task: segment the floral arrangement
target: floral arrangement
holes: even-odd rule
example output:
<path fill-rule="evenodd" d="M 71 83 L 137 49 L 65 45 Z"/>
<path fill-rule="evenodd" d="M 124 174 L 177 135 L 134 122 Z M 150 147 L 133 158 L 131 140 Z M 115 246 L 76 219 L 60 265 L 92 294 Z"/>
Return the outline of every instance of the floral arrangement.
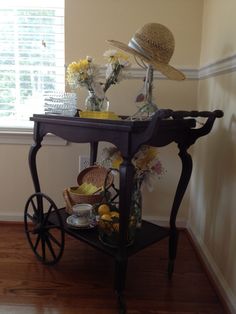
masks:
<path fill-rule="evenodd" d="M 67 68 L 67 74 L 66 78 L 69 85 L 72 90 L 76 89 L 80 86 L 82 87 L 86 87 L 90 94 L 90 102 L 87 106 L 87 110 L 98 111 L 104 110 L 103 106 L 105 98 L 105 94 L 109 87 L 118 83 L 122 80 L 123 76 L 123 69 L 129 66 L 128 56 L 121 52 L 114 50 L 109 50 L 104 53 L 104 56 L 107 60 L 105 78 L 105 82 L 100 82 L 100 68 L 93 62 L 93 58 L 88 56 L 84 59 L 78 61 L 70 63 Z"/>
<path fill-rule="evenodd" d="M 142 182 L 145 182 L 149 190 L 152 190 L 155 182 L 158 179 L 164 174 L 165 170 L 161 162 L 158 157 L 158 152 L 157 148 L 147 145 L 142 145 L 138 152 L 133 156 L 132 162 L 135 168 L 135 173 L 134 180 L 139 182 L 141 187 Z M 123 160 L 120 151 L 115 147 L 110 147 L 108 148 L 104 148 L 102 154 L 102 162 L 101 162 L 104 167 L 118 169 Z"/>

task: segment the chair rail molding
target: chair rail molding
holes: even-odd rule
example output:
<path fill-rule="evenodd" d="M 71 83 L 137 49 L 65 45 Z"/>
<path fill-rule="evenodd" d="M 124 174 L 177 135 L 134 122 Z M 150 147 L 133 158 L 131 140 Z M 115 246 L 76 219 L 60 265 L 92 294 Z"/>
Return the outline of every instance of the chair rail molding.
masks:
<path fill-rule="evenodd" d="M 198 72 L 199 79 L 204 79 L 215 76 L 230 73 L 236 71 L 236 54 L 232 55 L 227 57 L 205 65 L 199 69 L 199 74 Z"/>
<path fill-rule="evenodd" d="M 184 73 L 186 77 L 186 80 L 199 80 L 223 74 L 230 73 L 236 71 L 236 54 L 214 61 L 199 68 L 194 68 L 182 66 L 174 66 L 178 69 Z M 145 69 L 136 66 L 124 71 L 126 79 L 140 79 L 145 77 Z M 154 79 L 162 79 L 167 80 L 167 78 L 158 71 L 154 71 Z M 101 69 L 101 73 L 104 73 L 105 73 L 105 67 Z M 100 76 L 104 76 L 103 74 Z"/>

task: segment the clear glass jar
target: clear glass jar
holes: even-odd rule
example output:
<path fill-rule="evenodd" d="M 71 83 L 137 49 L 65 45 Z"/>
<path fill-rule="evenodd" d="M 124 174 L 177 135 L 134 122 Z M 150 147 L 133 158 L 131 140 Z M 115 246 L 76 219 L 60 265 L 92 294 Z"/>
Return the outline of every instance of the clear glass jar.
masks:
<path fill-rule="evenodd" d="M 131 203 L 131 211 L 135 217 L 136 221 L 136 226 L 137 228 L 141 228 L 142 222 L 142 194 L 141 187 L 143 180 L 142 178 L 135 178 L 134 181 L 132 194 Z"/>
<path fill-rule="evenodd" d="M 109 215 L 104 215 L 99 219 L 98 224 L 99 235 L 99 239 L 104 245 L 112 247 L 118 247 L 119 243 L 119 239 L 120 237 L 119 232 L 120 226 L 119 219 L 116 215 L 116 217 L 112 217 L 112 213 L 110 217 Z M 136 221 L 135 216 L 130 216 L 129 218 L 127 231 L 126 236 L 126 245 L 129 246 L 133 244 L 135 239 L 136 227 Z M 113 214 L 117 212 L 112 212 Z M 109 216 L 107 217 L 104 216 Z"/>
<path fill-rule="evenodd" d="M 106 97 L 102 99 L 98 98 L 94 92 L 93 91 L 89 91 L 89 95 L 87 97 L 85 101 L 85 107 L 87 111 L 108 111 L 109 109 L 109 102 L 107 98 Z"/>

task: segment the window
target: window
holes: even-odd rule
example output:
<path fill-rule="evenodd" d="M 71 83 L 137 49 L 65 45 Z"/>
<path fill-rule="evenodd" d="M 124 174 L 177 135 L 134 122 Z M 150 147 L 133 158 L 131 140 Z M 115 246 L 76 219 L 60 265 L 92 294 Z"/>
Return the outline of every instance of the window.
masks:
<path fill-rule="evenodd" d="M 58 90 L 64 90 L 65 83 L 64 54 L 64 0 L 8 0 L 0 2 L 0 127 L 3 121 L 17 121 L 28 120 L 29 116 L 36 112 L 41 112 L 43 107 L 43 93 Z"/>

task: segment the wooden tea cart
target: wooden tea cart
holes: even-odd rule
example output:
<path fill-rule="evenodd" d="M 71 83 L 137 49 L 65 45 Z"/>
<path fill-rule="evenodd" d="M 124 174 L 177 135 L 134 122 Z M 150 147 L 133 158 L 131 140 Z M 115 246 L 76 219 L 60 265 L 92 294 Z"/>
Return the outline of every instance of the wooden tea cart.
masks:
<path fill-rule="evenodd" d="M 174 111 L 166 109 L 157 111 L 150 121 L 134 121 L 122 118 L 118 120 L 104 120 L 84 118 L 46 115 L 33 115 L 30 120 L 34 122 L 34 142 L 29 153 L 29 165 L 34 185 L 35 193 L 29 197 L 25 207 L 24 219 L 27 238 L 34 253 L 43 264 L 54 264 L 59 261 L 64 251 L 65 233 L 80 240 L 114 258 L 115 263 L 114 288 L 118 296 L 120 313 L 126 313 L 125 301 L 123 295 L 125 286 L 127 265 L 129 257 L 164 238 L 169 236 L 169 251 L 168 274 L 170 279 L 174 269 L 174 263 L 176 256 L 178 236 L 178 231 L 176 227 L 176 216 L 191 176 L 192 168 L 192 159 L 187 150 L 200 137 L 207 135 L 212 129 L 215 119 L 223 116 L 223 112 L 218 110 L 212 112 L 186 111 Z M 36 162 L 36 156 L 44 137 L 47 133 L 51 133 L 70 142 L 79 143 L 90 143 L 90 165 L 95 163 L 97 156 L 98 143 L 102 141 L 114 144 L 121 151 L 123 162 L 120 167 L 119 198 L 120 221 L 119 236 L 119 243 L 117 248 L 110 248 L 99 241 L 97 228 L 86 230 L 75 230 L 66 224 L 67 213 L 64 208 L 58 209 L 52 199 L 41 191 Z M 134 167 L 131 160 L 142 144 L 146 144 L 157 147 L 165 146 L 173 142 L 177 144 L 182 165 L 182 170 L 174 198 L 169 221 L 169 227 L 162 227 L 144 220 L 141 228 L 136 234 L 134 245 L 127 246 L 126 237 L 131 204 L 132 182 L 134 174 Z M 196 128 L 198 117 L 205 118 L 201 126 Z"/>

